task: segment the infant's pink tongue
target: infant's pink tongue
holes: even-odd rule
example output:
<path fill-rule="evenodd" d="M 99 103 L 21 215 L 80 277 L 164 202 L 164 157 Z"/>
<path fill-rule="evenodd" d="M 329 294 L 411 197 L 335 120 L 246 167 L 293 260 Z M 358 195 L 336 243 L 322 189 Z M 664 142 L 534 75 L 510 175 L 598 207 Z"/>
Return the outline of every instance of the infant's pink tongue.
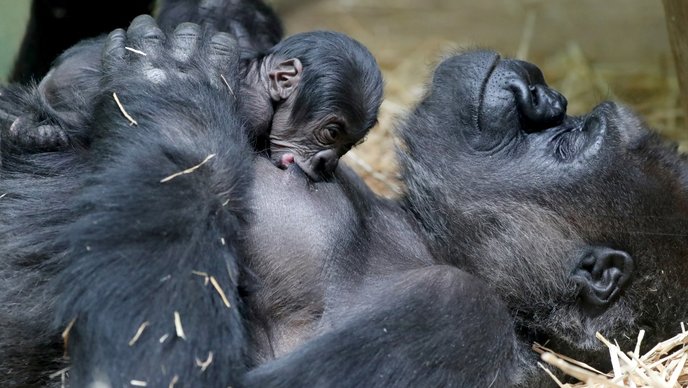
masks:
<path fill-rule="evenodd" d="M 281 165 L 284 167 L 288 167 L 289 165 L 294 163 L 294 155 L 290 153 L 288 153 L 281 156 Z"/>

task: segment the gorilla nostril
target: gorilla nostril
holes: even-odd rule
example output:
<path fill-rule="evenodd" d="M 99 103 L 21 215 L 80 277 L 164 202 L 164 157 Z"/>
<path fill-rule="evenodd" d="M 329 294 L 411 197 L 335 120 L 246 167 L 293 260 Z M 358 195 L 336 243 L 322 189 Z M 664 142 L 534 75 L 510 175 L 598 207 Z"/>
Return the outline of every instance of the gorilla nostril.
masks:
<path fill-rule="evenodd" d="M 527 132 L 534 132 L 539 131 L 559 125 L 563 120 L 566 114 L 567 102 L 563 95 L 543 84 L 525 85 L 525 80 L 518 80 L 512 86 L 516 101 L 517 106 L 524 120 L 524 126 L 523 130 Z"/>
<path fill-rule="evenodd" d="M 538 105 L 539 103 L 539 98 L 536 87 L 532 85 L 531 85 L 528 87 L 531 95 L 532 103 L 534 105 Z"/>

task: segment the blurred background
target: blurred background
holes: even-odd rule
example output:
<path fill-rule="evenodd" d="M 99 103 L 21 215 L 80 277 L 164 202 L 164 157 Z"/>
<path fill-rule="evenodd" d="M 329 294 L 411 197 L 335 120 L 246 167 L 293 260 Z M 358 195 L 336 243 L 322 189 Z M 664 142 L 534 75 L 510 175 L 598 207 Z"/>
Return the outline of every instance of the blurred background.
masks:
<path fill-rule="evenodd" d="M 394 159 L 393 126 L 421 96 L 434 65 L 444 57 L 464 48 L 481 47 L 496 49 L 505 55 L 534 62 L 541 67 L 549 84 L 563 93 L 569 99 L 569 112 L 573 114 L 585 112 L 603 99 L 612 99 L 627 103 L 643 114 L 650 125 L 679 144 L 683 151 L 688 151 L 688 130 L 684 128 L 684 119 L 661 0 L 313 0 L 268 0 L 282 17 L 288 34 L 317 29 L 331 29 L 347 33 L 366 45 L 377 58 L 386 80 L 385 97 L 378 126 L 371 132 L 366 142 L 352 151 L 345 160 L 361 173 L 375 190 L 385 195 L 393 195 L 398 189 Z M 28 16 L 29 0 L 0 0 L 0 81 L 5 81 Z"/>

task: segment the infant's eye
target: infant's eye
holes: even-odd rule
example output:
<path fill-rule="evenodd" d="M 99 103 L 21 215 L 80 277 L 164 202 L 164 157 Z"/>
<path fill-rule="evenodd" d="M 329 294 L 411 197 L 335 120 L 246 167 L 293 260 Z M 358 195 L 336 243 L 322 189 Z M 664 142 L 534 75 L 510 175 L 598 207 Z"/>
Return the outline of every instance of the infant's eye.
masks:
<path fill-rule="evenodd" d="M 341 133 L 341 126 L 336 123 L 332 123 L 325 126 L 325 130 L 323 132 L 323 137 L 326 143 L 332 143 L 336 142 L 339 137 Z"/>

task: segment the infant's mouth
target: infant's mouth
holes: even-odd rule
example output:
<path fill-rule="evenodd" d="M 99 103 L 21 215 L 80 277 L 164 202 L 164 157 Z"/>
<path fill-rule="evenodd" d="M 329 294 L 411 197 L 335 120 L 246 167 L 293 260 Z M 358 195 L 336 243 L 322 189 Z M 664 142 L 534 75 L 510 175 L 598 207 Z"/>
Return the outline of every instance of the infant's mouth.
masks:
<path fill-rule="evenodd" d="M 278 163 L 278 167 L 282 169 L 286 169 L 288 166 L 295 163 L 294 155 L 291 153 L 287 153 L 282 155 L 281 155 L 279 160 Z"/>

